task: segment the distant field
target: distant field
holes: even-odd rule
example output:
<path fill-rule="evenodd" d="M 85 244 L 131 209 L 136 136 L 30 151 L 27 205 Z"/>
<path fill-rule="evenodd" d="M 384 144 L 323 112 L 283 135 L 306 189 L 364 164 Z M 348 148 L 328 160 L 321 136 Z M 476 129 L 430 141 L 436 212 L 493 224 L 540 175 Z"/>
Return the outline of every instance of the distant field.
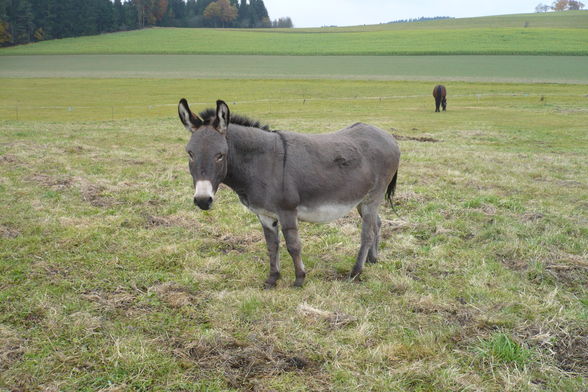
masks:
<path fill-rule="evenodd" d="M 493 55 L 588 55 L 588 29 L 512 28 L 441 29 L 437 30 L 391 30 L 344 32 L 273 31 L 154 28 L 143 30 L 47 41 L 26 45 L 1 49 L 0 55 L 93 54 L 219 54 L 262 55 L 446 55 L 474 54 Z"/>
<path fill-rule="evenodd" d="M 588 29 L 588 10 L 583 11 L 576 11 L 503 15 L 467 18 L 458 18 L 442 20 L 418 22 L 406 23 L 387 23 L 371 25 L 325 28 L 301 29 L 299 30 L 314 31 L 331 31 L 335 32 L 348 31 L 385 30 L 456 29 L 489 28 L 573 28 Z"/>
<path fill-rule="evenodd" d="M 50 78 L 54 77 L 75 78 L 202 78 L 240 79 L 344 79 L 449 81 L 454 80 L 477 81 L 512 82 L 588 83 L 588 56 L 369 56 L 270 56 L 190 55 L 54 55 L 32 56 L 10 56 L 0 57 L 0 78 Z"/>
<path fill-rule="evenodd" d="M 587 207 L 588 101 L 586 86 L 547 84 L 450 83 L 448 112 L 435 114 L 430 82 L 327 80 L 2 79 L 1 104 L 20 104 L 19 112 L 1 112 L 0 134 L 0 391 L 181 391 L 202 392 L 273 391 L 354 392 L 359 390 L 400 392 L 449 391 L 579 392 L 588 386 L 588 213 Z M 193 190 L 184 147 L 189 135 L 177 120 L 176 104 L 183 95 L 199 110 L 224 97 L 233 112 L 249 115 L 278 128 L 318 134 L 364 120 L 398 136 L 402 154 L 395 208 L 383 207 L 380 263 L 366 267 L 362 282 L 347 281 L 360 236 L 357 212 L 327 225 L 300 224 L 307 283 L 302 289 L 292 289 L 293 268 L 282 239 L 283 278 L 275 290 L 261 290 L 268 268 L 266 248 L 258 219 L 242 207 L 233 192 L 221 187 L 212 211 L 197 211 L 191 201 Z"/>

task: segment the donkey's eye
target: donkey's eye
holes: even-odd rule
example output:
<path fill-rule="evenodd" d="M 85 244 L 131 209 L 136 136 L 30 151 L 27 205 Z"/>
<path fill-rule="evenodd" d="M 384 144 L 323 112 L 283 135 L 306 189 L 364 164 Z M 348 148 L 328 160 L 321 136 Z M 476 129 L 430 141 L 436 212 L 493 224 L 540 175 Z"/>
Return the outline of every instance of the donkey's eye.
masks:
<path fill-rule="evenodd" d="M 188 151 L 188 154 L 190 158 L 190 160 L 193 160 L 193 155 L 192 151 Z"/>
<path fill-rule="evenodd" d="M 221 153 L 220 153 L 215 156 L 217 157 L 215 157 L 217 162 L 219 162 L 223 160 L 224 159 L 224 155 Z"/>

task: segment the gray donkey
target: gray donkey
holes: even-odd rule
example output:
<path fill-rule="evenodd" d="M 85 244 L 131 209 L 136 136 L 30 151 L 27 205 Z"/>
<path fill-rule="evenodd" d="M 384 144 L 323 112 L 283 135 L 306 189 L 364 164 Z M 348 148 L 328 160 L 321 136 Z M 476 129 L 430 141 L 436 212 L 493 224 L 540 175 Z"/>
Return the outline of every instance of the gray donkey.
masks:
<path fill-rule="evenodd" d="M 194 202 L 200 209 L 209 210 L 220 183 L 224 183 L 238 194 L 241 202 L 258 217 L 262 225 L 270 260 L 270 272 L 264 286 L 273 288 L 280 277 L 279 246 L 279 225 L 283 233 L 288 251 L 294 262 L 296 279 L 293 286 L 302 286 L 306 275 L 301 256 L 301 244 L 298 233 L 298 220 L 321 223 L 329 222 L 344 216 L 355 207 L 362 218 L 361 245 L 350 278 L 354 279 L 361 274 L 365 262 L 376 262 L 381 222 L 377 211 L 386 196 L 390 200 L 395 191 L 400 154 L 399 147 L 392 136 L 374 126 L 358 123 L 334 133 L 310 135 L 284 131 L 270 131 L 268 127 L 241 116 L 231 116 L 227 104 L 219 99 L 215 110 L 211 108 L 200 113 L 200 117 L 191 112 L 187 100 L 181 99 L 178 106 L 179 117 L 191 136 L 186 148 L 189 158 L 189 166 L 195 187 Z"/>

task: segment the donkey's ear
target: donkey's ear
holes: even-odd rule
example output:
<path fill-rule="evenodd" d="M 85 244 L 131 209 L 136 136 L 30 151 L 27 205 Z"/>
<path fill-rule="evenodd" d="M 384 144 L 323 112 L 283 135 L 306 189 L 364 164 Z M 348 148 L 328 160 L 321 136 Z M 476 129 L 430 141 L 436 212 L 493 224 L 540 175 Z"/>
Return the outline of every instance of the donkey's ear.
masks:
<path fill-rule="evenodd" d="M 213 125 L 216 130 L 220 133 L 224 135 L 226 134 L 227 130 L 230 120 L 230 112 L 228 107 L 226 103 L 221 100 L 217 100 L 216 116 Z"/>
<path fill-rule="evenodd" d="M 182 98 L 179 103 L 178 108 L 178 112 L 180 119 L 188 131 L 193 132 L 197 130 L 203 123 L 201 119 L 192 113 L 189 107 L 187 100 L 184 98 Z"/>

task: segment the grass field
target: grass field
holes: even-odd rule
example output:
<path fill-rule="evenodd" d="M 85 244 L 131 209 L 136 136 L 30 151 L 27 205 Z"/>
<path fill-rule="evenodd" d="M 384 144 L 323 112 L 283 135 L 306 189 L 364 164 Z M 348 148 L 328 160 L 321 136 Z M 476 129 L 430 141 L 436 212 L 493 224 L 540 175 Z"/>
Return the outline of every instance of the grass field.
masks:
<path fill-rule="evenodd" d="M 254 55 L 425 55 L 458 54 L 579 55 L 588 55 L 588 29 L 527 29 L 523 28 L 432 30 L 390 30 L 335 33 L 331 32 L 317 33 L 292 30 L 292 34 L 281 31 L 250 31 L 199 29 L 156 28 L 143 30 L 47 41 L 0 49 L 0 55 L 47 54 L 231 54 Z"/>
<path fill-rule="evenodd" d="M 268 56 L 194 55 L 49 55 L 40 56 L 31 55 L 27 56 L 7 56 L 0 58 L 0 77 L 5 78 L 173 78 L 188 79 L 192 78 L 253 79 L 335 79 L 388 80 L 467 81 L 533 83 L 588 83 L 588 56 L 347 56 L 343 58 L 336 56 Z M 10 89 L 12 85 L 22 82 L 10 81 L 5 88 Z"/>
<path fill-rule="evenodd" d="M 579 391 L 588 388 L 588 213 L 586 156 L 588 152 L 588 102 L 585 85 L 449 83 L 449 112 L 434 114 L 430 82 L 283 80 L 2 79 L 1 104 L 16 103 L 36 109 L 31 121 L 0 121 L 0 377 L 0 390 L 120 391 L 124 390 L 217 391 L 238 390 L 277 391 L 464 391 Z M 235 111 L 266 121 L 276 128 L 314 133 L 337 129 L 357 121 L 372 123 L 398 136 L 403 155 L 395 206 L 400 218 L 387 207 L 381 212 L 384 220 L 381 263 L 368 267 L 361 284 L 346 281 L 359 241 L 357 214 L 326 225 L 301 224 L 303 256 L 309 271 L 304 289 L 289 288 L 294 270 L 282 245 L 283 279 L 276 290 L 260 290 L 267 271 L 265 243 L 256 217 L 242 209 L 232 191 L 221 188 L 215 208 L 208 212 L 196 211 L 191 202 L 191 181 L 183 148 L 188 136 L 176 117 L 175 103 L 184 95 L 200 109 L 223 97 Z M 95 108 L 119 107 L 113 118 Z M 88 105 L 88 111 L 61 109 Z"/>

